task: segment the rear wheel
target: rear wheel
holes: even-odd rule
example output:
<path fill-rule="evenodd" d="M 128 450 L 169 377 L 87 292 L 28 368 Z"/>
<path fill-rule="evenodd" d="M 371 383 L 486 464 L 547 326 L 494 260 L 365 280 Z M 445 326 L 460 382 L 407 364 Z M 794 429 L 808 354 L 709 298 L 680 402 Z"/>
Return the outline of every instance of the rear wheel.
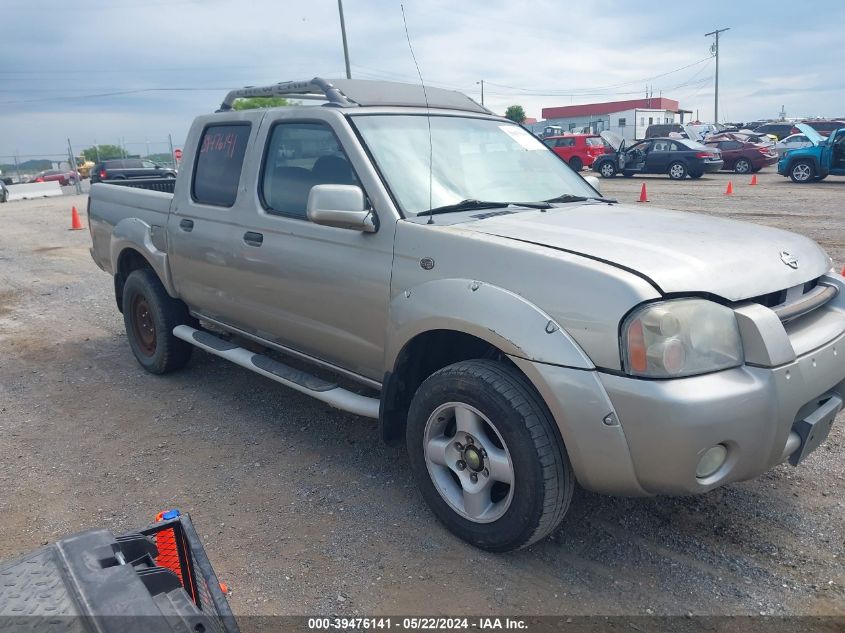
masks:
<path fill-rule="evenodd" d="M 571 158 L 569 162 L 569 166 L 575 171 L 580 171 L 583 167 L 583 163 L 579 157 L 576 156 Z"/>
<path fill-rule="evenodd" d="M 790 170 L 790 179 L 794 182 L 803 184 L 812 181 L 814 178 L 814 168 L 812 163 L 808 161 L 798 161 L 793 164 Z"/>
<path fill-rule="evenodd" d="M 629 178 L 633 177 L 633 172 L 628 171 L 624 171 L 622 172 L 624 177 Z"/>
<path fill-rule="evenodd" d="M 735 164 L 734 169 L 735 173 L 740 174 L 746 174 L 752 172 L 752 166 L 749 160 L 743 158 L 739 158 Z"/>
<path fill-rule="evenodd" d="M 615 165 L 610 161 L 606 161 L 601 163 L 598 170 L 600 175 L 605 178 L 610 178 L 615 176 L 617 172 Z"/>
<path fill-rule="evenodd" d="M 136 358 L 143 368 L 153 374 L 162 374 L 177 370 L 184 366 L 190 358 L 193 346 L 175 337 L 172 332 L 175 326 L 193 322 L 184 303 L 170 297 L 153 271 L 147 268 L 133 271 L 127 278 L 123 288 L 122 304 L 125 327 L 130 346 Z"/>
<path fill-rule="evenodd" d="M 414 396 L 409 412 L 406 438 L 410 464 L 420 490 L 435 515 L 453 533 L 477 547 L 492 551 L 507 551 L 527 546 L 543 538 L 558 526 L 569 505 L 574 487 L 574 477 L 563 445 L 550 414 L 530 383 L 513 367 L 490 360 L 473 360 L 460 362 L 442 369 L 426 379 Z"/>
<path fill-rule="evenodd" d="M 687 169 L 685 165 L 681 162 L 676 161 L 669 166 L 668 170 L 668 174 L 670 179 L 677 180 L 683 180 L 687 175 Z"/>
<path fill-rule="evenodd" d="M 703 172 L 697 172 L 695 173 L 691 173 L 690 172 L 689 177 L 693 179 L 698 179 L 702 177 L 703 176 Z"/>

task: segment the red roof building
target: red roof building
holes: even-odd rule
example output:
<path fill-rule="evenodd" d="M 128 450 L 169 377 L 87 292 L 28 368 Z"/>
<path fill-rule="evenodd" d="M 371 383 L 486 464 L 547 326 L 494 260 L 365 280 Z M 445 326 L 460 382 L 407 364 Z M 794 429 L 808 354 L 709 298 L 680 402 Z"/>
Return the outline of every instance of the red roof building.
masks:
<path fill-rule="evenodd" d="M 542 108 L 542 119 L 551 119 L 594 116 L 600 116 L 629 110 L 644 109 L 665 110 L 679 112 L 679 102 L 668 98 L 660 97 L 656 98 L 646 98 L 609 102 Z"/>

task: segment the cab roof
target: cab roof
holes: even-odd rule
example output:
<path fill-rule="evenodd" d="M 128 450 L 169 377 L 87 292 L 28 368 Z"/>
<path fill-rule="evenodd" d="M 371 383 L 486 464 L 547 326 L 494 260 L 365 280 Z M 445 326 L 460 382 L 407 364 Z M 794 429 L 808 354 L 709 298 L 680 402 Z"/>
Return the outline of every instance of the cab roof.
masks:
<path fill-rule="evenodd" d="M 325 100 L 329 106 L 345 108 L 377 106 L 437 108 L 488 114 L 492 112 L 460 92 L 422 85 L 383 81 L 350 79 L 325 79 L 316 77 L 309 81 L 283 82 L 265 86 L 252 86 L 230 91 L 226 96 L 218 111 L 230 111 L 235 100 L 239 98 L 272 97 L 280 96 L 301 99 Z"/>

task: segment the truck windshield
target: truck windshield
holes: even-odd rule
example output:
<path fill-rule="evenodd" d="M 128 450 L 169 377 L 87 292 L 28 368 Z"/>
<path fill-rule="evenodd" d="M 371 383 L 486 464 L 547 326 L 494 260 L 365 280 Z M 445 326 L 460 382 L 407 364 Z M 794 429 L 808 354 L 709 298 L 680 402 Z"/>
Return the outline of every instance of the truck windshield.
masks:
<path fill-rule="evenodd" d="M 598 197 L 598 193 L 569 168 L 537 138 L 517 125 L 496 120 L 453 116 L 430 116 L 431 130 L 431 145 L 429 141 L 428 115 L 356 115 L 352 119 L 404 213 L 413 214 L 470 200 L 513 202 L 536 202 L 558 198 L 567 194 L 591 198 Z"/>

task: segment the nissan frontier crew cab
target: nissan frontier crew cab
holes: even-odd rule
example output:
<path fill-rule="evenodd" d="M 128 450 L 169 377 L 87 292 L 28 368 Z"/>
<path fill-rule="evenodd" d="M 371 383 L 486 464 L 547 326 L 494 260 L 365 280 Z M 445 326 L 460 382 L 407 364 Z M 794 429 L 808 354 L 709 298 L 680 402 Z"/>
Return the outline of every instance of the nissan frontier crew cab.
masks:
<path fill-rule="evenodd" d="M 453 533 L 481 548 L 499 552 L 527 546 L 555 530 L 568 508 L 576 482 L 588 490 L 615 495 L 690 495 L 758 475 L 785 461 L 797 466 L 824 441 L 845 398 L 845 283 L 822 248 L 801 235 L 726 219 L 622 204 L 607 199 L 528 131 L 456 92 L 395 83 L 318 79 L 231 91 L 217 113 L 199 116 L 191 127 L 173 194 L 95 183 L 88 200 L 94 259 L 112 278 L 132 351 L 142 367 L 156 375 L 178 370 L 196 347 L 343 410 L 378 419 L 383 441 L 407 445 L 406 463 L 433 512 Z M 317 105 L 234 111 L 237 97 L 278 96 L 318 101 Z"/>

